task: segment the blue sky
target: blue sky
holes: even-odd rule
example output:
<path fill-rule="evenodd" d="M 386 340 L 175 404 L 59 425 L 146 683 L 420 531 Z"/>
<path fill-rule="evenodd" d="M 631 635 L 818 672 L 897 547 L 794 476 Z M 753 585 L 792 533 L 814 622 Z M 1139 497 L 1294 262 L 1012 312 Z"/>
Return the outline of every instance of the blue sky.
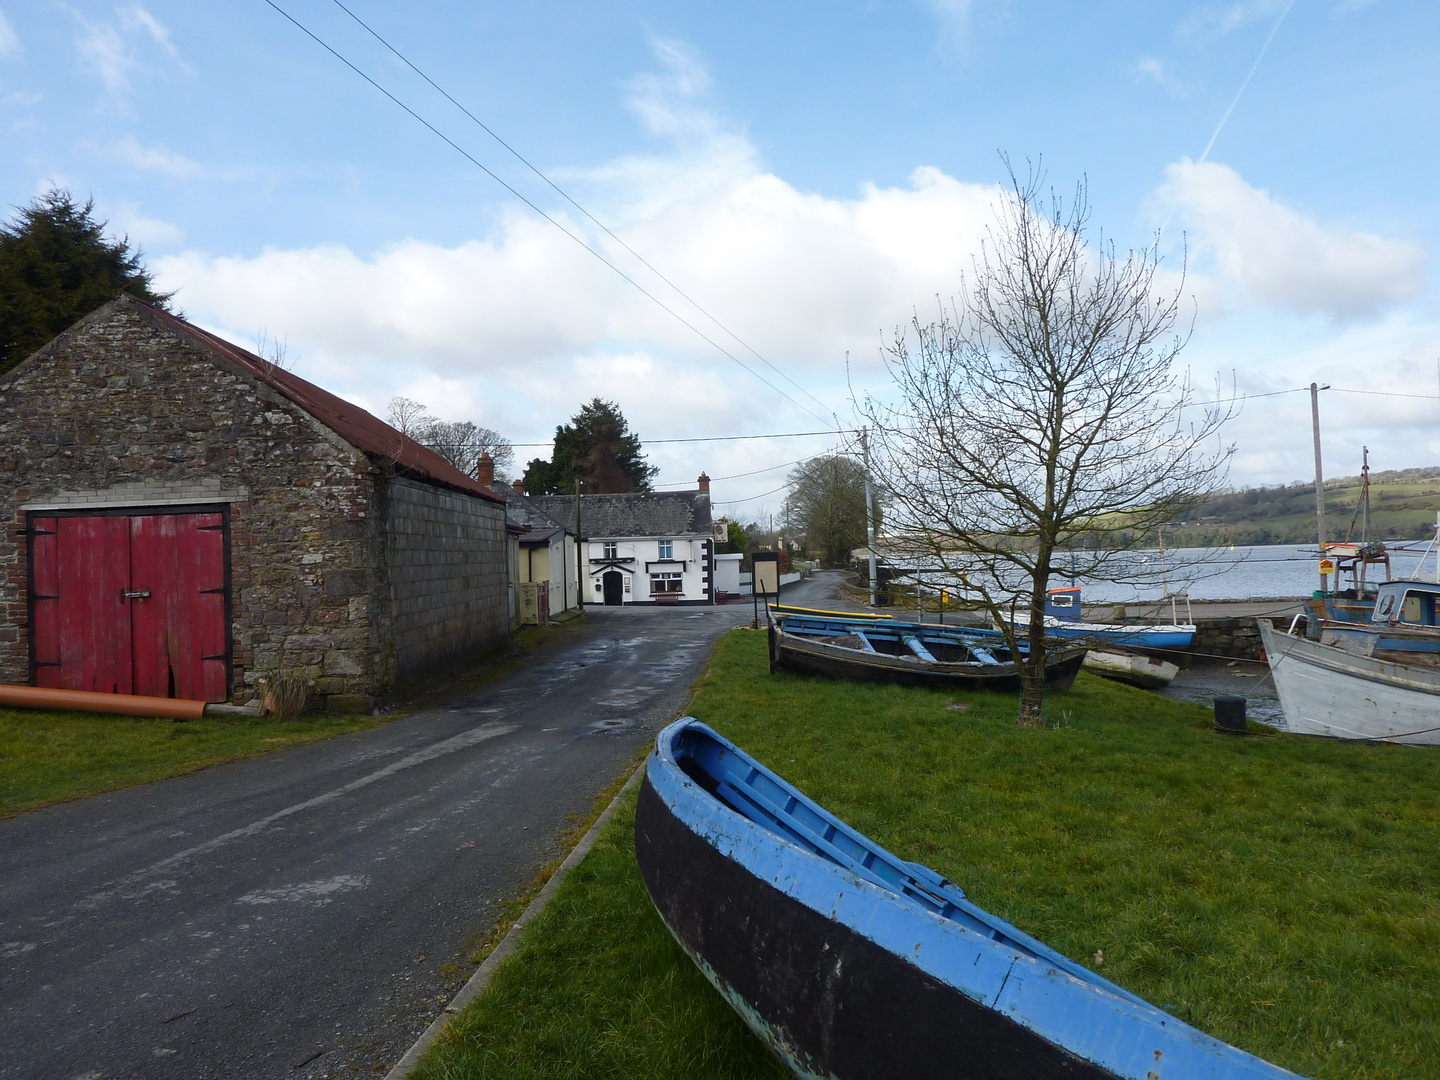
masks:
<path fill-rule="evenodd" d="M 795 401 L 774 392 L 652 304 L 260 0 L 216 4 L 0 3 L 0 197 L 13 206 L 56 183 L 93 197 L 114 228 L 143 243 L 150 264 L 190 318 L 249 347 L 262 331 L 285 340 L 297 372 L 380 412 L 395 393 L 417 397 L 446 419 L 473 419 L 523 443 L 543 440 L 591 395 L 616 399 L 644 440 L 816 430 L 831 412 L 847 420 L 852 388 L 884 391 L 880 333 L 953 293 L 994 210 L 1003 152 L 1019 162 L 1040 157 L 1060 190 L 1088 178 L 1096 225 L 1123 247 L 1143 243 L 1163 223 L 1167 268 L 1178 269 L 1184 241 L 1196 331 L 1182 358 L 1200 384 L 1233 379 L 1249 399 L 1232 428 L 1235 484 L 1284 482 L 1311 476 L 1308 394 L 1271 394 L 1320 380 L 1327 474 L 1355 473 L 1363 443 L 1378 469 L 1440 463 L 1440 316 L 1432 254 L 1440 243 L 1435 160 L 1440 126 L 1440 5 L 1392 0 L 1239 0 L 1217 3 L 1011 3 L 964 0 L 884 4 L 350 4 L 351 9 L 799 387 L 730 346 Z M 275 2 L 508 182 L 699 325 L 706 321 L 397 60 L 331 0 Z M 820 438 L 651 446 L 662 484 L 687 484 L 702 468 L 718 479 L 715 497 L 742 518 L 778 508 L 785 464 L 835 444 Z M 1198 160 L 1233 102 L 1207 160 Z"/>

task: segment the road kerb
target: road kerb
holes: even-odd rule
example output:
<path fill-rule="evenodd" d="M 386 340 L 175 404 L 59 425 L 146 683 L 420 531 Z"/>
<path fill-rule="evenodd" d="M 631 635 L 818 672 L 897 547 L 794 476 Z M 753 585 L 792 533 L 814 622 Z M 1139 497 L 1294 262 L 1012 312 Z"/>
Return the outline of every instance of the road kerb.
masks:
<path fill-rule="evenodd" d="M 451 1017 L 460 1011 L 487 988 L 497 967 L 516 950 L 530 922 L 544 910 L 570 872 L 586 857 L 623 798 L 641 781 L 649 754 L 643 760 L 619 792 L 508 931 L 505 936 L 437 1018 L 420 1036 L 386 1076 L 384 1080 L 403 1080 L 444 1029 Z"/>

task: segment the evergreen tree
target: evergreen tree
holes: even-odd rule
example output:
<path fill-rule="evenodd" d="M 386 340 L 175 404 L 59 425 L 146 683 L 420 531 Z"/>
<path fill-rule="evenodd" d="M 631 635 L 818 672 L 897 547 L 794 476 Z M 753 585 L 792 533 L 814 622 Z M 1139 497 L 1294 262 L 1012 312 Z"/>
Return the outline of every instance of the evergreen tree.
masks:
<path fill-rule="evenodd" d="M 131 247 L 127 236 L 116 242 L 103 235 L 107 223 L 93 218 L 93 198 L 80 205 L 66 189 L 54 189 L 18 209 L 14 219 L 0 227 L 0 372 L 6 371 L 87 314 L 124 292 L 163 307 L 171 295 L 154 292 L 152 275 L 144 268 L 140 249 Z"/>
<path fill-rule="evenodd" d="M 583 494 L 603 494 L 650 490 L 652 478 L 659 470 L 645 461 L 638 436 L 629 430 L 628 424 L 615 403 L 597 398 L 582 407 L 567 425 L 557 426 L 552 460 L 534 459 L 527 465 L 523 480 L 527 491 L 536 495 L 573 493 L 578 478 Z"/>

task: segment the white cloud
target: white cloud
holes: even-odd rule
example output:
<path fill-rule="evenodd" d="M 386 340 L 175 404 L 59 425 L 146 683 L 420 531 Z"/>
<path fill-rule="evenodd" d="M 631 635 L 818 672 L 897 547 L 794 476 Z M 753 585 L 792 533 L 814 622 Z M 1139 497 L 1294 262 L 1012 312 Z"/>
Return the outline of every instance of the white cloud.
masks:
<path fill-rule="evenodd" d="M 0 12 L 0 58 L 9 58 L 19 54 L 21 47 L 19 37 L 1 9 Z"/>
<path fill-rule="evenodd" d="M 744 372 L 544 221 L 511 206 L 489 236 L 443 246 L 409 239 L 369 253 L 332 244 L 238 256 L 192 251 L 150 259 L 161 289 L 180 289 L 177 301 L 192 318 L 243 345 L 263 326 L 289 341 L 299 373 L 379 413 L 397 392 L 421 400 L 442 418 L 475 420 L 521 442 L 544 438 L 594 395 L 617 401 L 643 439 L 821 429 L 821 423 Z M 956 291 L 1003 192 L 921 166 L 903 186 L 865 186 L 846 199 L 802 191 L 763 167 L 752 144 L 699 104 L 709 85 L 703 69 L 682 47 L 659 43 L 661 73 L 630 85 L 630 101 L 643 121 L 672 141 L 669 153 L 628 157 L 565 175 L 564 184 L 682 289 L 826 404 L 816 405 L 756 360 L 589 223 L 551 211 L 665 302 L 811 410 L 848 416 L 849 378 L 858 390 L 886 384 L 878 359 L 881 338 L 918 308 L 924 319 Z M 1186 286 L 1207 314 L 1231 298 L 1233 318 L 1205 321 L 1185 357 L 1203 384 L 1216 369 L 1230 370 L 1247 344 L 1238 324 L 1281 329 L 1243 372 L 1242 390 L 1252 393 L 1295 385 L 1297 366 L 1314 364 L 1286 336 L 1293 325 L 1322 323 L 1275 316 L 1256 304 L 1345 315 L 1371 311 L 1412 295 L 1420 282 L 1418 246 L 1316 224 L 1218 165 L 1172 165 L 1154 199 L 1157 213 L 1173 210 L 1198 238 L 1197 263 Z M 652 446 L 662 483 L 689 483 L 702 468 L 715 477 L 763 469 L 828 449 L 834 439 Z M 1396 354 L 1369 323 L 1341 327 L 1371 371 Z M 757 494 L 783 483 L 784 470 L 716 485 L 716 503 Z M 1244 445 L 1266 446 L 1275 415 L 1267 404 L 1246 411 Z M 741 517 L 780 502 L 773 497 L 738 507 Z M 520 463 L 549 450 L 517 448 Z"/>
<path fill-rule="evenodd" d="M 1220 38 L 1254 21 L 1279 15 L 1294 0 L 1238 0 L 1228 4 L 1210 4 L 1202 6 L 1191 13 L 1181 22 L 1178 33 L 1182 39 L 1203 42 Z"/>
<path fill-rule="evenodd" d="M 1162 61 L 1154 57 L 1143 57 L 1136 64 L 1132 70 L 1134 74 L 1152 79 L 1170 93 L 1178 97 L 1187 97 L 1189 92 L 1187 88 L 1170 74 Z"/>
<path fill-rule="evenodd" d="M 1174 214 L 1179 224 L 1186 225 L 1199 267 L 1212 269 L 1235 302 L 1263 304 L 1302 314 L 1319 313 L 1342 319 L 1366 316 L 1417 297 L 1423 285 L 1425 251 L 1417 241 L 1388 238 L 1342 227 L 1324 226 L 1247 183 L 1233 168 L 1214 162 L 1195 163 L 1186 158 L 1167 167 L 1164 182 L 1152 196 L 1154 208 Z"/>
<path fill-rule="evenodd" d="M 137 44 L 147 38 L 161 49 L 173 63 L 185 71 L 189 71 L 165 27 L 142 6 L 117 8 L 115 21 L 93 23 L 72 7 L 67 9 L 80 25 L 81 34 L 76 43 L 82 62 L 82 69 L 97 74 L 112 97 L 120 98 L 129 90 L 133 76 L 142 69 L 142 61 Z"/>
<path fill-rule="evenodd" d="M 161 173 L 177 179 L 191 179 L 203 175 L 204 170 L 201 165 L 163 146 L 144 147 L 132 136 L 126 136 L 114 145 L 113 150 L 119 159 L 140 170 Z"/>
<path fill-rule="evenodd" d="M 120 203 L 104 209 L 108 232 L 117 236 L 128 236 L 132 242 L 147 248 L 176 248 L 184 242 L 184 232 L 178 225 L 145 215 L 134 203 Z"/>

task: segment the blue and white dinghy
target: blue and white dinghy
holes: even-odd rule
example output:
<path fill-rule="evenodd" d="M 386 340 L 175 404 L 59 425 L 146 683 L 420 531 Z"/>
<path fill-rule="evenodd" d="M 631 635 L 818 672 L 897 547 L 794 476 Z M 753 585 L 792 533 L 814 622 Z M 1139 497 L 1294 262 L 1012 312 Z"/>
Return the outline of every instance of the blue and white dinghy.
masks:
<path fill-rule="evenodd" d="M 652 901 L 676 940 L 744 1020 L 797 1077 L 854 1080 L 905 1077 L 950 1077 L 971 1080 L 1182 1080 L 1278 1080 L 1296 1075 L 1210 1037 L 1072 961 L 967 901 L 962 891 L 926 867 L 899 859 L 850 828 L 702 723 L 686 717 L 663 729 L 648 761 L 634 826 L 638 863 Z"/>

